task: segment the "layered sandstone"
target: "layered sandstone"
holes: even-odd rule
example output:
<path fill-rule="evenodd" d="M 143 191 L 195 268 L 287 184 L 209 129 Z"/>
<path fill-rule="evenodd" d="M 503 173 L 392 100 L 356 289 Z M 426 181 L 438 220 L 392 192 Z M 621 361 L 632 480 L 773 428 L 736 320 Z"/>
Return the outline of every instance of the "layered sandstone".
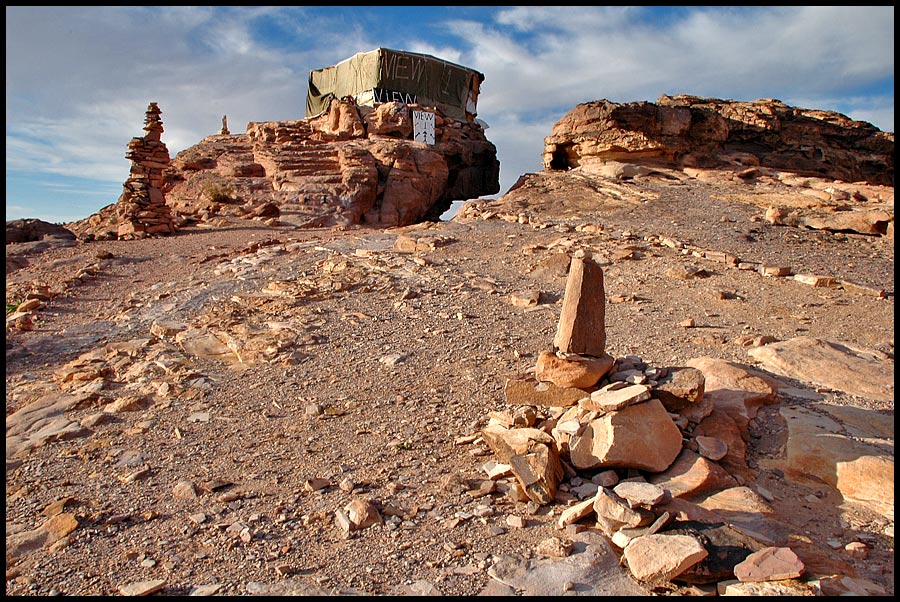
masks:
<path fill-rule="evenodd" d="M 359 106 L 348 100 L 333 103 L 329 111 L 316 119 L 249 123 L 245 134 L 210 136 L 178 154 L 166 172 L 166 198 L 180 216 L 202 220 L 218 216 L 257 217 L 262 207 L 299 226 L 344 226 L 360 224 L 382 227 L 407 225 L 441 214 L 454 201 L 499 192 L 499 166 L 494 145 L 486 139 L 480 125 L 435 116 L 435 145 L 413 141 L 412 110 L 436 110 L 392 102 L 375 108 Z"/>
<path fill-rule="evenodd" d="M 555 170 L 614 162 L 655 164 L 681 168 L 690 167 L 712 168 L 726 166 L 762 167 L 793 172 L 798 174 L 854 182 L 893 186 L 894 134 L 836 112 L 793 107 L 773 98 L 746 102 L 683 95 L 663 96 L 654 103 L 642 102 L 617 103 L 601 100 L 579 104 L 556 123 L 545 141 L 543 163 L 545 168 Z"/>

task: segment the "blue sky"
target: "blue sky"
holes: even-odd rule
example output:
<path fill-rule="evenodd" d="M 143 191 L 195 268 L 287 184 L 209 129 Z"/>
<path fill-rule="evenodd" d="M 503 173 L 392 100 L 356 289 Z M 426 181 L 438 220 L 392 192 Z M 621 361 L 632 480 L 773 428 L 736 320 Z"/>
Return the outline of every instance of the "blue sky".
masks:
<path fill-rule="evenodd" d="M 523 174 L 540 171 L 543 141 L 556 121 L 579 103 L 606 98 L 614 102 L 655 101 L 661 94 L 688 94 L 738 100 L 776 98 L 794 106 L 837 111 L 894 132 L 894 10 L 893 6 L 847 7 L 483 7 L 388 6 L 346 7 L 6 7 L 6 220 L 30 217 L 61 223 L 86 217 L 117 200 L 129 170 L 125 147 L 132 137 L 143 135 L 143 116 L 149 101 L 159 102 L 165 130 L 163 137 L 171 156 L 219 130 L 224 113 L 232 133 L 242 133 L 249 122 L 303 118 L 309 71 L 331 65 L 361 51 L 383 47 L 427 53 L 477 69 L 486 75 L 477 109 L 501 161 L 501 194 Z"/>

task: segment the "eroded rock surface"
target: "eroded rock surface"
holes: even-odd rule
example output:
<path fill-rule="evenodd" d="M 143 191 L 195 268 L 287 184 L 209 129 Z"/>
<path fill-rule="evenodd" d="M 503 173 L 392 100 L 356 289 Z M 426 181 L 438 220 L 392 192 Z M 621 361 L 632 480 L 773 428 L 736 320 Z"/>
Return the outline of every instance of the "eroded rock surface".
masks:
<path fill-rule="evenodd" d="M 602 100 L 580 104 L 558 121 L 545 141 L 544 167 L 548 169 L 567 169 L 591 163 L 621 162 L 634 163 L 649 159 L 680 167 L 717 167 L 730 164 L 746 168 L 761 167 L 794 172 L 799 174 L 893 186 L 893 133 L 883 132 L 869 123 L 854 121 L 836 112 L 791 107 L 775 99 L 764 99 L 747 102 L 681 95 L 663 96 L 656 103 L 642 102 L 618 103 Z M 619 170 L 609 175 L 630 177 L 642 174 L 639 168 L 630 172 Z"/>

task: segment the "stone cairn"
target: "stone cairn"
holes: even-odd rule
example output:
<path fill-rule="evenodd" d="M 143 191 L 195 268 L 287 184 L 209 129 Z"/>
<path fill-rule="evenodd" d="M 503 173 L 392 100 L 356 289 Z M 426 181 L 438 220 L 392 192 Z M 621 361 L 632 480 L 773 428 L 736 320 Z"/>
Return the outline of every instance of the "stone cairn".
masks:
<path fill-rule="evenodd" d="M 718 583 L 718 589 L 747 581 L 799 578 L 805 566 L 789 548 L 776 547 L 765 536 L 755 539 L 707 509 L 679 498 L 702 486 L 708 492 L 737 488 L 739 481 L 716 463 L 735 450 L 721 438 L 696 434 L 693 429 L 713 411 L 712 400 L 704 398 L 704 372 L 689 366 L 654 369 L 636 356 L 615 359 L 605 352 L 605 296 L 602 267 L 583 251 L 577 251 L 571 260 L 562 307 L 552 350 L 540 352 L 533 376 L 525 374 L 506 380 L 506 401 L 513 409 L 489 412 L 489 422 L 480 432 L 480 439 L 497 457 L 481 466 L 500 491 L 500 481 L 510 498 L 537 507 L 564 502 L 557 526 L 573 537 L 592 523 L 613 545 L 634 577 L 650 587 L 662 586 L 672 579 L 695 584 Z M 773 554 L 779 558 L 777 570 L 759 565 Z M 684 534 L 693 528 L 704 529 L 705 537 Z M 712 521 L 708 524 L 684 522 L 694 519 Z M 572 541 L 550 538 L 561 546 Z"/>
<path fill-rule="evenodd" d="M 117 237 L 124 240 L 143 238 L 150 235 L 173 234 L 175 230 L 170 208 L 166 203 L 162 190 L 163 170 L 170 164 L 170 157 L 166 145 L 161 140 L 163 128 L 160 118 L 161 112 L 156 102 L 151 102 L 146 112 L 144 130 L 148 133 L 143 137 L 135 137 L 129 142 L 126 158 L 132 161 L 129 177 L 123 186 L 124 190 L 117 203 L 115 210 L 118 227 Z"/>

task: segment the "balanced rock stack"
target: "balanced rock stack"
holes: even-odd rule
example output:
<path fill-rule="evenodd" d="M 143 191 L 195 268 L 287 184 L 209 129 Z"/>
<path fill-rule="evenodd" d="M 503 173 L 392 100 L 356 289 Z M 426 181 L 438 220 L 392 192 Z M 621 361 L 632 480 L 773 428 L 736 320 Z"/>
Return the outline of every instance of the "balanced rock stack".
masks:
<path fill-rule="evenodd" d="M 766 503 L 743 484 L 750 478 L 739 427 L 714 407 L 715 396 L 704 395 L 706 365 L 654 368 L 632 354 L 616 360 L 605 352 L 605 298 L 602 267 L 581 251 L 572 256 L 553 351 L 541 351 L 533 375 L 525 374 L 506 380 L 506 401 L 513 409 L 489 412 L 489 423 L 480 431 L 481 439 L 497 457 L 482 467 L 498 488 L 515 500 L 533 505 L 564 504 L 557 525 L 571 534 L 593 526 L 622 552 L 623 560 L 635 578 L 653 587 L 675 580 L 696 584 L 789 579 L 799 576 L 805 569 L 788 548 L 778 548 L 773 539 L 757 534 L 758 523 L 740 528 L 716 514 L 720 497 L 766 515 Z M 789 559 L 789 570 L 743 579 L 740 565 L 765 548 Z M 774 402 L 774 395 L 760 393 L 766 385 L 755 375 L 741 373 L 741 379 L 752 382 L 756 393 L 749 393 L 734 413 L 755 415 L 748 399 L 759 405 Z M 717 370 L 736 370 L 731 365 L 717 366 Z"/>
<path fill-rule="evenodd" d="M 126 156 L 132 163 L 129 177 L 123 185 L 124 189 L 115 207 L 116 221 L 118 225 L 118 239 L 129 239 L 142 238 L 149 235 L 170 234 L 175 232 L 172 215 L 162 190 L 163 170 L 170 164 L 170 157 L 166 146 L 161 140 L 163 128 L 160 118 L 161 112 L 156 102 L 150 102 L 146 113 L 144 130 L 148 133 L 143 137 L 135 137 L 129 142 Z"/>

